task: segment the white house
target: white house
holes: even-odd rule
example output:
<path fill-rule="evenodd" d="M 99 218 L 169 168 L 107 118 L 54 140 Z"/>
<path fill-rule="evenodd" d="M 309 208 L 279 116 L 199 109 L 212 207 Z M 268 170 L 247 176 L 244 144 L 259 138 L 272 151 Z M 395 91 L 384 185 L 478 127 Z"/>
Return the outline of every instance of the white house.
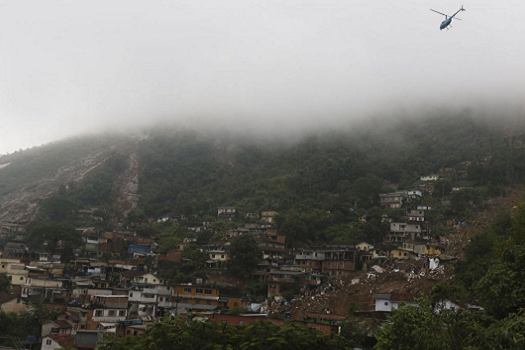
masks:
<path fill-rule="evenodd" d="M 70 334 L 65 334 L 61 335 L 57 334 L 52 334 L 42 337 L 42 343 L 41 350 L 54 350 L 59 349 L 72 348 L 75 344 L 75 336 Z"/>
<path fill-rule="evenodd" d="M 420 179 L 422 181 L 437 181 L 438 179 L 438 175 L 433 174 L 431 175 L 421 176 Z"/>
<path fill-rule="evenodd" d="M 394 309 L 398 309 L 400 304 L 404 304 L 412 306 L 418 306 L 418 303 L 414 301 L 414 297 L 410 295 L 406 294 L 396 293 L 390 293 L 386 294 L 374 294 L 373 297 L 375 300 L 375 311 L 390 312 Z"/>
<path fill-rule="evenodd" d="M 357 249 L 361 251 L 370 251 L 374 249 L 374 246 L 366 242 L 361 242 L 355 246 L 356 248 Z"/>

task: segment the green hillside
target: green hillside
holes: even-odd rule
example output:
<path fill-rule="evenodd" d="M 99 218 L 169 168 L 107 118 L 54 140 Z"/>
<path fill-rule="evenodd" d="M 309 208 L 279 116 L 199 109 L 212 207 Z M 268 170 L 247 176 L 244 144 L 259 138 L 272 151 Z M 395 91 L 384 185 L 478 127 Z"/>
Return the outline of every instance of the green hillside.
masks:
<path fill-rule="evenodd" d="M 436 191 L 424 194 L 423 201 L 441 209 L 432 222 L 438 226 L 443 225 L 446 218 L 465 218 L 474 211 L 480 209 L 490 196 L 503 194 L 507 187 L 522 183 L 525 179 L 525 139 L 520 130 L 514 129 L 509 133 L 510 118 L 491 123 L 466 113 L 460 114 L 389 120 L 379 118 L 351 129 L 313 132 L 296 139 L 275 138 L 270 135 L 243 135 L 221 130 L 206 132 L 166 126 L 150 130 L 147 137 L 129 147 L 110 147 L 127 139 L 123 136 L 78 139 L 38 148 L 1 158 L 2 163 L 13 162 L 0 171 L 2 189 L 6 193 L 20 187 L 70 161 L 97 151 L 107 150 L 107 159 L 77 183 L 63 183 L 57 195 L 45 201 L 38 221 L 69 221 L 77 225 L 105 225 L 77 215 L 79 209 L 97 208 L 98 216 L 123 218 L 116 204 L 116 185 L 128 167 L 128 159 L 133 152 L 137 155 L 140 202 L 137 209 L 130 212 L 127 223 L 177 214 L 195 217 L 203 221 L 216 221 L 217 206 L 234 206 L 244 213 L 272 210 L 279 212 L 276 223 L 289 244 L 354 244 L 363 239 L 379 243 L 389 227 L 382 222 L 382 214 L 397 217 L 400 213 L 379 208 L 379 194 L 405 189 L 415 189 L 421 175 L 440 174 L 441 179 L 434 184 Z M 227 225 L 250 221 L 241 214 Z M 22 175 L 14 176 L 16 170 Z"/>
<path fill-rule="evenodd" d="M 478 186 L 490 185 L 490 189 L 494 194 L 504 187 L 523 180 L 525 175 L 525 162 L 524 149 L 515 142 L 517 137 L 505 137 L 503 126 L 480 122 L 469 116 L 458 115 L 445 117 L 439 116 L 380 124 L 376 127 L 363 127 L 358 130 L 323 132 L 306 136 L 290 144 L 264 144 L 251 142 L 246 138 L 227 136 L 212 136 L 202 133 L 182 131 L 153 131 L 150 138 L 140 144 L 142 170 L 140 179 L 142 199 L 140 207 L 148 217 L 173 213 L 215 215 L 217 206 L 232 205 L 244 207 L 246 211 L 274 210 L 281 211 L 295 210 L 308 211 L 314 208 L 336 211 L 356 204 L 366 208 L 377 204 L 377 194 L 389 184 L 399 185 L 399 189 L 407 189 L 423 175 L 437 172 L 442 167 L 459 167 L 463 161 L 472 161 L 473 165 L 464 179 Z"/>

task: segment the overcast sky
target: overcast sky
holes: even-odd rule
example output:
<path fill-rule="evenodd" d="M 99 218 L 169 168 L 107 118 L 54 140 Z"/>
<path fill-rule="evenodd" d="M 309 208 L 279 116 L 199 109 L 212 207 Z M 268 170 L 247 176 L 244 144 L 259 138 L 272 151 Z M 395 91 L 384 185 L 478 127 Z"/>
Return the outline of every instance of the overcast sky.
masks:
<path fill-rule="evenodd" d="M 439 31 L 443 18 L 429 8 L 452 15 L 462 5 L 461 1 L 392 0 L 335 0 L 304 1 L 286 0 L 134 1 L 0 0 L 0 154 L 44 143 L 86 131 L 112 130 L 167 119 L 193 121 L 193 125 L 227 125 L 236 124 L 265 131 L 282 130 L 346 121 L 391 109 L 452 105 L 460 107 L 485 103 L 520 105 L 525 101 L 525 0 L 480 1 L 463 4 L 468 11 L 459 14 L 450 31 Z"/>

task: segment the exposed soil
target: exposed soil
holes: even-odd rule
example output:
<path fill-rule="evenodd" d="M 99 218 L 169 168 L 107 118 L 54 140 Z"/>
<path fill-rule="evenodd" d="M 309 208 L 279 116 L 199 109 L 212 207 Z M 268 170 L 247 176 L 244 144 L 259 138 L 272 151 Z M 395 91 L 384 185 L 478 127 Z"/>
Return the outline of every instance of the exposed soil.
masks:
<path fill-rule="evenodd" d="M 346 316 L 351 308 L 363 311 L 374 310 L 374 303 L 373 294 L 380 293 L 401 293 L 416 297 L 427 295 L 435 284 L 453 280 L 455 260 L 464 257 L 464 248 L 474 233 L 488 227 L 502 211 L 512 210 L 518 203 L 523 202 L 525 188 L 521 187 L 509 191 L 507 196 L 492 199 L 483 212 L 476 213 L 465 224 L 453 229 L 449 236 L 446 255 L 455 258 L 449 261 L 441 260 L 438 269 L 425 276 L 410 273 L 414 270 L 423 271 L 423 260 L 391 262 L 384 267 L 385 271 L 381 273 L 374 271 L 360 271 L 343 278 L 335 278 L 330 280 L 330 288 L 315 295 L 306 295 L 298 296 L 292 300 L 289 306 L 281 306 L 274 302 L 271 308 L 271 316 L 280 318 L 284 317 L 284 312 L 291 312 L 291 319 L 304 319 L 308 312 Z M 376 278 L 367 278 L 367 273 L 373 273 Z"/>

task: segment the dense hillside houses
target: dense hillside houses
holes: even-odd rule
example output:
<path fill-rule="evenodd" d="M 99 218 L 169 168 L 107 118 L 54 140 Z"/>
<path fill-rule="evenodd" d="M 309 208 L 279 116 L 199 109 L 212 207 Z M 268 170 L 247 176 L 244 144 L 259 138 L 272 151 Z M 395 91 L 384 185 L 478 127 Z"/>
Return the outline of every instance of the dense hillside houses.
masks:
<path fill-rule="evenodd" d="M 444 271 L 438 268 L 440 261 L 457 258 L 447 255 L 447 233 L 462 226 L 461 214 L 483 204 L 486 195 L 465 178 L 465 171 L 476 162 L 466 162 L 454 167 L 443 167 L 437 173 L 424 174 L 408 188 L 387 182 L 371 184 L 363 181 L 363 194 L 356 189 L 345 205 L 337 207 L 336 211 L 311 207 L 304 211 L 282 210 L 277 205 L 257 212 L 244 206 L 212 206 L 210 214 L 187 207 L 184 214 L 168 213 L 158 216 L 138 212 L 125 219 L 102 207 L 95 206 L 68 213 L 75 226 L 52 226 L 54 231 L 45 232 L 41 239 L 31 236 L 34 228 L 29 222 L 11 221 L 0 222 L 0 275 L 8 285 L 0 294 L 0 307 L 3 312 L 15 315 L 24 315 L 44 306 L 50 316 L 42 322 L 40 331 L 26 345 L 49 350 L 62 348 L 91 349 L 101 345 L 107 337 L 141 337 L 155 324 L 166 317 L 245 323 L 258 319 L 270 320 L 273 324 L 282 324 L 287 317 L 332 334 L 338 333 L 349 314 L 346 310 L 336 314 L 327 306 L 320 311 L 295 314 L 290 304 L 301 299 L 305 304 L 345 284 L 358 285 L 364 279 L 375 279 L 394 263 L 410 266 L 406 275 L 429 279 Z M 362 304 L 355 317 L 381 320 L 400 304 L 417 305 L 415 295 L 393 291 L 373 294 L 374 303 Z M 241 241 L 251 245 L 252 256 L 243 256 L 235 247 Z M 443 303 L 448 308 L 459 308 L 460 302 L 446 299 Z M 293 203 L 297 198 L 289 197 L 283 203 Z M 341 195 L 348 189 L 342 184 Z M 64 230 L 65 234 L 56 234 L 56 230 Z"/>
<path fill-rule="evenodd" d="M 287 237 L 280 234 L 274 222 L 279 215 L 276 211 L 244 214 L 249 221 L 242 226 L 228 227 L 223 222 L 233 221 L 240 213 L 236 207 L 218 207 L 217 226 L 209 222 L 192 222 L 186 216 L 166 217 L 161 220 L 147 219 L 162 225 L 175 225 L 188 222 L 189 235 L 179 241 L 169 251 L 159 251 L 159 237 L 137 235 L 137 230 L 145 226 L 141 224 L 125 230 L 121 224 L 114 230 L 103 230 L 92 227 L 79 227 L 75 231 L 80 243 L 69 261 L 64 261 L 63 255 L 66 250 L 66 242 L 58 241 L 55 252 L 36 251 L 22 241 L 8 241 L 4 243 L 0 260 L 0 273 L 10 281 L 10 293 L 1 295 L 2 311 L 19 314 L 29 312 L 34 302 L 42 301 L 58 314 L 41 325 L 40 343 L 42 349 L 56 349 L 66 346 L 80 349 L 99 345 L 107 335 L 140 336 L 148 327 L 166 316 L 188 316 L 197 313 L 203 317 L 214 319 L 214 314 L 237 309 L 250 314 L 254 299 L 244 293 L 232 293 L 231 287 L 224 287 L 205 278 L 194 278 L 191 283 L 177 283 L 165 274 L 166 266 L 177 267 L 189 266 L 195 262 L 185 256 L 185 252 L 196 250 L 205 256 L 202 265 L 192 267 L 220 274 L 227 274 L 232 241 L 244 235 L 252 236 L 260 252 L 258 264 L 250 271 L 251 278 L 266 285 L 265 297 L 270 300 L 289 294 L 291 289 L 306 295 L 319 293 L 328 280 L 347 277 L 359 270 L 366 270 L 389 259 L 417 259 L 440 254 L 439 242 L 432 241 L 431 226 L 425 215 L 431 208 L 425 205 L 403 210 L 404 206 L 421 198 L 421 192 L 417 190 L 380 194 L 380 204 L 388 209 L 402 209 L 401 215 L 393 217 L 383 214 L 380 220 L 391 228 L 381 242 L 312 247 L 292 247 L 287 244 Z M 200 238 L 207 231 L 221 239 L 202 243 Z M 9 231 L 11 235 L 23 233 L 17 225 Z M 81 215 L 91 215 L 93 211 L 82 211 Z M 360 217 L 365 224 L 368 219 L 365 215 Z"/>

